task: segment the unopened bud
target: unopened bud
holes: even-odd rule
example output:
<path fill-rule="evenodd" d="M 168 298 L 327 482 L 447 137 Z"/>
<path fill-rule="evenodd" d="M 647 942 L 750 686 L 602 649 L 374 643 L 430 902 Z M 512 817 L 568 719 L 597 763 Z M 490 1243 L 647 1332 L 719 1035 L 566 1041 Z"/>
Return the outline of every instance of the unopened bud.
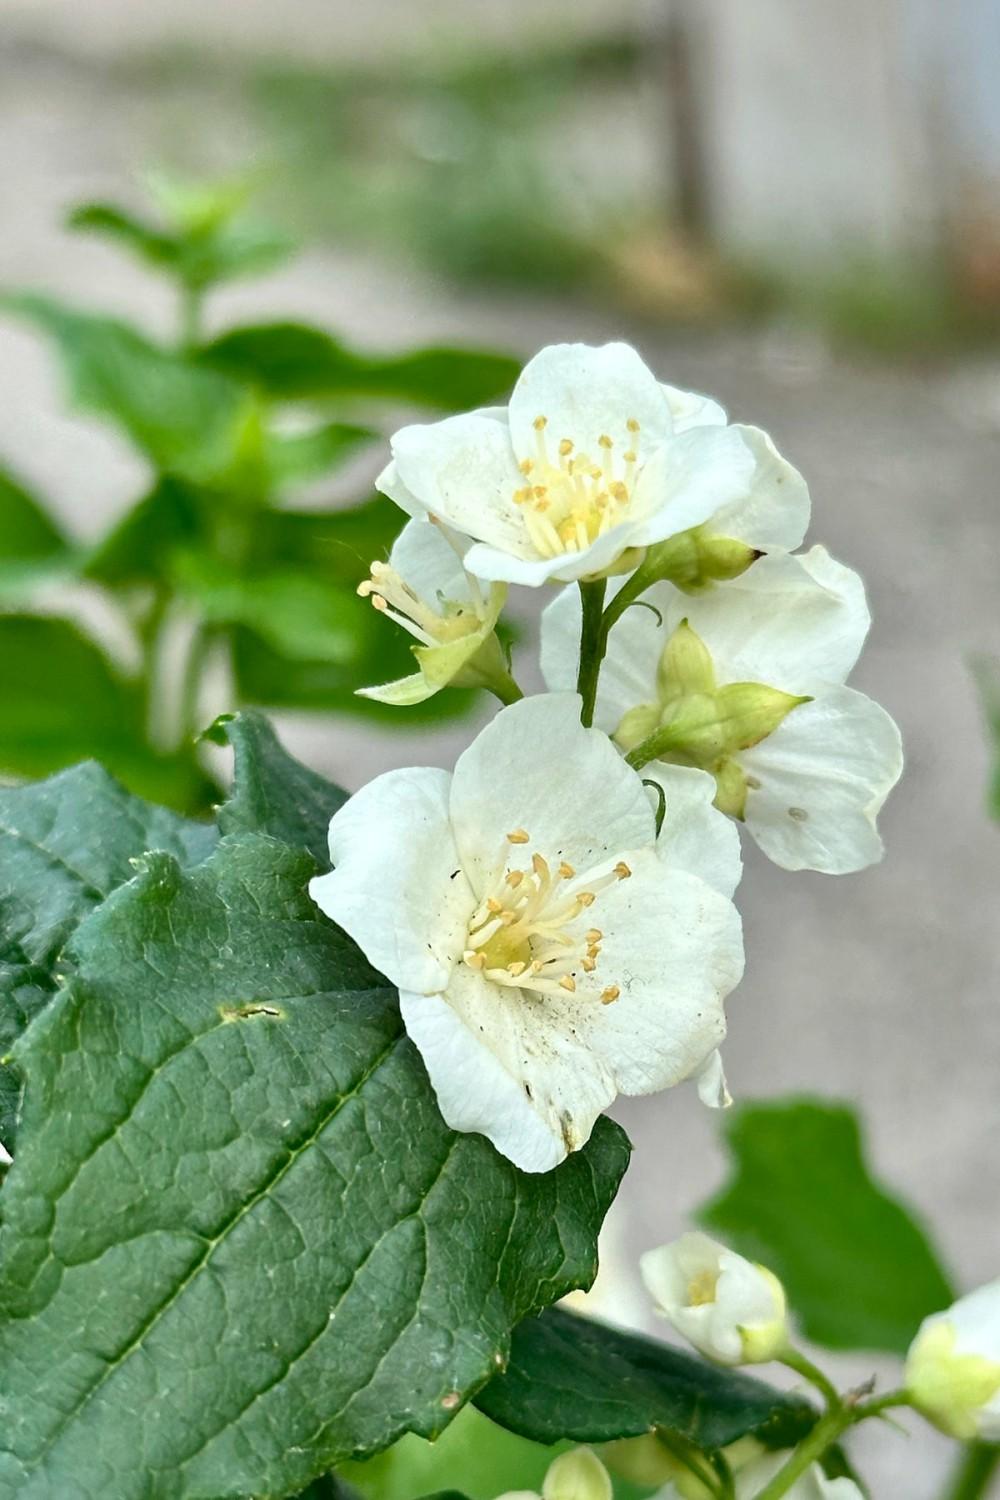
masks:
<path fill-rule="evenodd" d="M 611 1481 L 605 1466 L 591 1449 L 579 1448 L 559 1456 L 550 1466 L 544 1479 L 542 1491 L 543 1500 L 612 1500 L 613 1491 Z"/>
<path fill-rule="evenodd" d="M 705 1356 L 725 1365 L 768 1362 L 788 1347 L 785 1293 L 779 1280 L 768 1268 L 750 1262 L 702 1233 L 692 1233 L 642 1256 L 639 1268 L 648 1291 L 677 1331 Z"/>
<path fill-rule="evenodd" d="M 960 1299 L 948 1310 L 926 1318 L 908 1352 L 906 1364 L 906 1385 L 915 1405 L 938 1427 L 956 1438 L 1000 1441 L 1000 1281 L 995 1281 Z"/>
<path fill-rule="evenodd" d="M 677 626 L 663 650 L 657 667 L 657 686 L 661 701 L 665 705 L 678 698 L 697 693 L 712 693 L 715 689 L 715 675 L 711 653 L 686 619 Z"/>

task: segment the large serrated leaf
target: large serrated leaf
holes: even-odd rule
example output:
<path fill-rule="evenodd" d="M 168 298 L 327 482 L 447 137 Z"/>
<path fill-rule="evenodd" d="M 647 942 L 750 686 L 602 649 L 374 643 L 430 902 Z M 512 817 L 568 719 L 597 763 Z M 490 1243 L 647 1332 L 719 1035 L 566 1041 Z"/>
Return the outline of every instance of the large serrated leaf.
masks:
<path fill-rule="evenodd" d="M 204 864 L 186 873 L 167 855 L 149 856 L 145 871 L 96 910 L 75 938 L 76 977 L 22 1037 L 17 1054 L 27 1082 L 17 1155 L 3 1191 L 0 1357 L 0 1496 L 34 1500 L 220 1500 L 250 1494 L 287 1495 L 345 1457 L 378 1451 L 407 1430 L 433 1435 L 505 1358 L 511 1326 L 595 1273 L 597 1231 L 626 1163 L 628 1146 L 618 1126 L 601 1119 L 589 1145 L 549 1175 L 521 1175 L 480 1136 L 452 1134 L 442 1122 L 419 1057 L 402 1032 L 395 995 L 306 896 L 313 860 L 262 835 L 227 838 Z"/>
<path fill-rule="evenodd" d="M 727 1141 L 734 1160 L 734 1175 L 723 1191 L 699 1212 L 700 1221 L 749 1258 L 766 1264 L 784 1281 L 792 1310 L 809 1338 L 830 1348 L 905 1352 L 924 1316 L 951 1303 L 955 1294 L 928 1238 L 912 1214 L 873 1179 L 865 1161 L 858 1121 L 850 1107 L 806 1098 L 740 1107 L 727 1121 Z"/>
<path fill-rule="evenodd" d="M 550 1443 L 566 1438 L 581 1442 L 604 1442 L 665 1428 L 703 1449 L 719 1449 L 750 1433 L 771 1447 L 793 1446 L 814 1424 L 817 1412 L 806 1402 L 782 1393 L 736 1370 L 723 1369 L 673 1346 L 600 1324 L 558 1308 L 550 1308 L 539 1317 L 528 1319 L 514 1331 L 509 1366 L 477 1395 L 476 1406 L 493 1421 L 537 1442 Z"/>

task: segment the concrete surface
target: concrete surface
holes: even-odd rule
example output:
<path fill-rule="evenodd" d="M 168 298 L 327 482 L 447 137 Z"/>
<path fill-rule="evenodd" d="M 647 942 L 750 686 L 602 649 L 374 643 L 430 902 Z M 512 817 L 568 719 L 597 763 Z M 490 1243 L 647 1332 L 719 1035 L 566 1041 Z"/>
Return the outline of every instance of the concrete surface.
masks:
<path fill-rule="evenodd" d="M 699 341 L 627 327 L 587 307 L 465 297 L 369 259 L 313 253 L 279 276 L 229 295 L 216 311 L 220 321 L 237 313 L 314 317 L 365 343 L 394 346 L 441 338 L 494 342 L 528 352 L 551 339 L 631 337 L 665 379 L 712 391 L 738 416 L 766 427 L 812 482 L 815 518 L 812 535 L 867 576 L 876 625 L 854 682 L 883 701 L 901 723 L 908 754 L 908 772 L 882 818 L 889 857 L 877 869 L 845 879 L 781 873 L 750 849 L 740 900 L 747 932 L 748 976 L 733 1000 L 726 1061 L 733 1090 L 741 1099 L 804 1090 L 854 1100 L 864 1113 L 876 1168 L 928 1217 L 961 1285 L 972 1287 L 1000 1271 L 998 1124 L 1000 1037 L 1000 832 L 983 814 L 988 758 L 965 658 L 970 650 L 1000 649 L 998 475 L 1000 471 L 1000 366 L 987 361 L 920 371 L 831 362 L 817 342 L 787 330 Z M 0 71 L 0 196 L 7 218 L 0 244 L 0 283 L 39 285 L 164 326 L 171 310 L 147 280 L 99 245 L 67 238 L 57 227 L 60 210 L 78 194 L 119 187 L 143 142 L 127 134 L 132 101 L 101 92 L 99 73 L 20 58 L 16 72 Z M 69 526 L 92 536 L 136 493 L 142 470 L 110 432 L 64 414 L 49 358 L 26 332 L 4 326 L 0 330 L 0 454 L 52 498 Z M 619 1208 L 619 1265 L 683 1228 L 691 1210 L 723 1177 L 714 1117 L 685 1089 L 619 1108 L 637 1148 Z M 351 787 L 391 764 L 452 761 L 465 733 L 379 735 L 353 726 L 299 716 L 282 721 L 290 747 Z M 860 1441 L 875 1494 L 890 1500 L 930 1500 L 948 1448 L 914 1420 L 909 1444 L 886 1427 Z M 864 1379 L 874 1363 L 861 1355 L 832 1361 L 844 1380 Z"/>

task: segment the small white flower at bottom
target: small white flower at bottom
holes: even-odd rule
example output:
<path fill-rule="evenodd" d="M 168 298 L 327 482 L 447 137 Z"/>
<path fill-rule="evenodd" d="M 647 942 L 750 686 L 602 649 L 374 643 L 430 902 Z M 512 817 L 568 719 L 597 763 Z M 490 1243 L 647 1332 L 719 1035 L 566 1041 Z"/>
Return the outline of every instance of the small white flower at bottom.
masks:
<path fill-rule="evenodd" d="M 750 1262 L 703 1233 L 685 1234 L 676 1241 L 645 1253 L 640 1260 L 641 1276 L 658 1309 L 681 1335 L 706 1357 L 725 1365 L 768 1362 L 781 1354 L 788 1345 L 785 1293 L 779 1280 L 768 1269 Z"/>
<path fill-rule="evenodd" d="M 422 1055 L 443 1116 L 454 1129 L 481 1133 L 522 1170 L 547 1171 L 587 1142 L 596 1118 L 617 1095 L 659 1092 L 707 1069 L 717 1093 L 719 1071 L 714 1055 L 725 1032 L 723 1001 L 742 976 L 742 924 L 728 894 L 739 875 L 738 853 L 714 822 L 723 822 L 704 802 L 704 878 L 680 864 L 690 828 L 673 838 L 670 811 L 658 840 L 654 796 L 601 732 L 581 727 L 576 694 L 531 697 L 500 712 L 459 759 L 453 775 L 428 767 L 389 772 L 362 789 L 334 816 L 329 830 L 333 870 L 310 884 L 316 903 L 355 939 L 371 962 L 399 987 L 403 1024 Z M 692 805 L 705 796 L 704 787 L 687 784 Z"/>

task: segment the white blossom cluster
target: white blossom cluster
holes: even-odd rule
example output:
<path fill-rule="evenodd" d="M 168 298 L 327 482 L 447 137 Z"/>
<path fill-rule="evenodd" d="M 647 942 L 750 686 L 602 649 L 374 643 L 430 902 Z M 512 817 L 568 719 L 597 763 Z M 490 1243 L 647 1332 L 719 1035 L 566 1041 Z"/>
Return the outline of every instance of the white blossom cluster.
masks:
<path fill-rule="evenodd" d="M 799 553 L 811 509 L 806 483 L 759 429 L 730 423 L 715 401 L 660 384 L 630 346 L 552 345 L 526 365 L 507 405 L 399 430 L 378 486 L 410 516 L 387 562 L 376 562 L 360 592 L 414 636 L 415 674 L 366 693 L 389 703 L 416 703 L 448 685 L 489 687 L 505 705 L 448 772 L 430 767 L 393 771 L 370 782 L 333 817 L 329 834 L 333 870 L 312 882 L 313 897 L 399 990 L 403 1022 L 424 1061 L 444 1118 L 456 1130 L 481 1132 L 522 1170 L 547 1171 L 587 1141 L 596 1119 L 618 1094 L 649 1094 L 693 1077 L 708 1104 L 729 1102 L 718 1049 L 725 1033 L 724 1001 L 743 975 L 742 932 L 733 897 L 741 875 L 739 826 L 781 867 L 845 874 L 881 857 L 875 817 L 903 768 L 898 730 L 880 706 L 846 684 L 870 625 L 862 581 L 818 546 Z M 522 700 L 495 629 L 510 585 L 557 588 L 542 618 L 541 664 L 547 692 Z"/>

